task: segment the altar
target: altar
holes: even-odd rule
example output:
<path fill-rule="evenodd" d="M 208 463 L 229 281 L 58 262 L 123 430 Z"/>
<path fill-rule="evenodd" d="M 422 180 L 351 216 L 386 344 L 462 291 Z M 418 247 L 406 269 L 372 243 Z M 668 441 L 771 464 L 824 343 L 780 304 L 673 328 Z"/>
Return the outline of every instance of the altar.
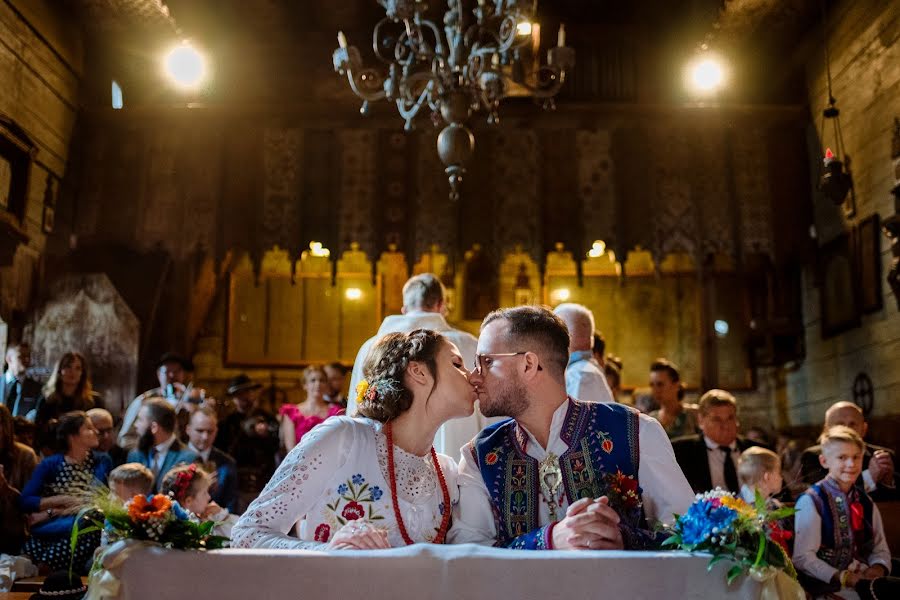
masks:
<path fill-rule="evenodd" d="M 704 600 L 718 598 L 746 599 L 795 598 L 793 582 L 781 573 L 777 581 L 763 584 L 743 576 L 730 587 L 724 582 L 728 565 L 722 562 L 707 573 L 708 557 L 678 552 L 638 552 L 604 551 L 584 552 L 518 551 L 470 545 L 438 546 L 420 544 L 386 551 L 346 551 L 327 553 L 304 551 L 224 550 L 205 553 L 172 551 L 146 546 L 136 549 L 111 572 L 119 581 L 117 597 L 127 600 L 191 598 L 199 600 L 299 598 L 336 599 L 448 600 L 486 598 L 529 600 L 605 598 L 662 600 L 671 598 Z"/>

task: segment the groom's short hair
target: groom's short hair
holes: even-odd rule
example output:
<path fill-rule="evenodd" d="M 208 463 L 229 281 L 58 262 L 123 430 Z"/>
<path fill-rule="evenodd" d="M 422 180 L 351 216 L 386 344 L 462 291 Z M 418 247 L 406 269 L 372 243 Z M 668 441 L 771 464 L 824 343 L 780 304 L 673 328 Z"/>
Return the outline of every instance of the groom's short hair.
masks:
<path fill-rule="evenodd" d="M 569 333 L 565 322 L 549 308 L 540 306 L 520 306 L 512 308 L 504 308 L 493 311 L 484 320 L 481 326 L 482 331 L 492 321 L 503 319 L 509 324 L 505 339 L 510 345 L 514 345 L 517 351 L 532 351 L 545 360 L 544 367 L 557 378 L 564 379 L 569 357 Z"/>

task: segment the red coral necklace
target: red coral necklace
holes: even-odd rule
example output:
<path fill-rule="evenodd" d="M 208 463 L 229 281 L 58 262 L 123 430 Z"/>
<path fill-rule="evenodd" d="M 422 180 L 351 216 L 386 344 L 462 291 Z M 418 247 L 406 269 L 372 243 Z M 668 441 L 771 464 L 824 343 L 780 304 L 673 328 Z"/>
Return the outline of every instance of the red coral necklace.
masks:
<path fill-rule="evenodd" d="M 397 490 L 393 447 L 392 425 L 389 421 L 383 428 L 387 439 L 388 469 L 390 490 L 395 518 L 402 538 L 407 545 L 411 545 L 415 543 L 409 536 L 400 512 Z M 449 492 L 436 452 L 432 445 L 431 450 L 431 457 L 436 470 L 443 497 L 443 512 L 441 524 L 433 543 L 438 544 L 443 544 L 449 527 L 451 510 L 451 505 Z"/>

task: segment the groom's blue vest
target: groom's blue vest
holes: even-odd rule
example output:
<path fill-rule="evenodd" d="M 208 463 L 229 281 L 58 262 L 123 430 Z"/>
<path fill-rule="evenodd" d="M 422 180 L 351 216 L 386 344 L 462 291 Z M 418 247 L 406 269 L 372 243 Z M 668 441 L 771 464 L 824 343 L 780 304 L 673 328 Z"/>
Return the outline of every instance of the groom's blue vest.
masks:
<path fill-rule="evenodd" d="M 569 447 L 559 458 L 562 483 L 569 504 L 586 497 L 596 498 L 607 494 L 611 478 L 619 472 L 637 482 L 639 463 L 639 412 L 620 404 L 588 403 L 570 400 L 560 437 Z M 539 527 L 539 506 L 541 495 L 537 461 L 524 451 L 528 437 L 512 418 L 485 428 L 468 447 L 479 468 L 491 499 L 498 533 L 497 546 L 527 549 L 547 549 L 550 545 L 547 538 L 549 526 Z M 646 530 L 641 507 L 629 509 L 614 505 L 621 517 L 620 527 L 626 548 L 645 548 L 655 546 L 655 536 Z"/>

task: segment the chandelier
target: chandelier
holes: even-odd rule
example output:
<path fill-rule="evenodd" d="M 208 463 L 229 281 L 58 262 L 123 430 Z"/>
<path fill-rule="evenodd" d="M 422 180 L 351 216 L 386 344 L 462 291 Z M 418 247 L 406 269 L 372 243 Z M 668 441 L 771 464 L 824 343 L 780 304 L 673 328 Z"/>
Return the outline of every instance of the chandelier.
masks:
<path fill-rule="evenodd" d="M 474 135 L 465 123 L 474 111 L 486 110 L 488 123 L 498 123 L 500 100 L 516 92 L 543 100 L 544 108 L 554 108 L 554 99 L 564 82 L 566 72 L 574 67 L 575 51 L 565 45 L 565 29 L 560 25 L 557 46 L 549 49 L 545 65 L 536 64 L 529 72 L 525 64 L 529 45 L 537 46 L 534 40 L 539 28 L 533 24 L 537 6 L 537 0 L 478 0 L 468 19 L 461 0 L 449 0 L 441 27 L 425 16 L 428 6 L 421 0 L 377 0 L 387 14 L 374 28 L 372 44 L 375 55 L 387 67 L 380 69 L 364 66 L 358 48 L 348 45 L 343 32 L 338 33 L 339 46 L 333 53 L 334 68 L 342 76 L 346 75 L 352 91 L 363 100 L 361 114 L 368 114 L 370 102 L 384 99 L 395 103 L 408 131 L 413 130 L 413 120 L 423 111 L 429 112 L 435 125 L 445 124 L 437 139 L 437 151 L 445 167 L 450 187 L 450 199 L 457 201 L 466 163 L 474 151 Z"/>

